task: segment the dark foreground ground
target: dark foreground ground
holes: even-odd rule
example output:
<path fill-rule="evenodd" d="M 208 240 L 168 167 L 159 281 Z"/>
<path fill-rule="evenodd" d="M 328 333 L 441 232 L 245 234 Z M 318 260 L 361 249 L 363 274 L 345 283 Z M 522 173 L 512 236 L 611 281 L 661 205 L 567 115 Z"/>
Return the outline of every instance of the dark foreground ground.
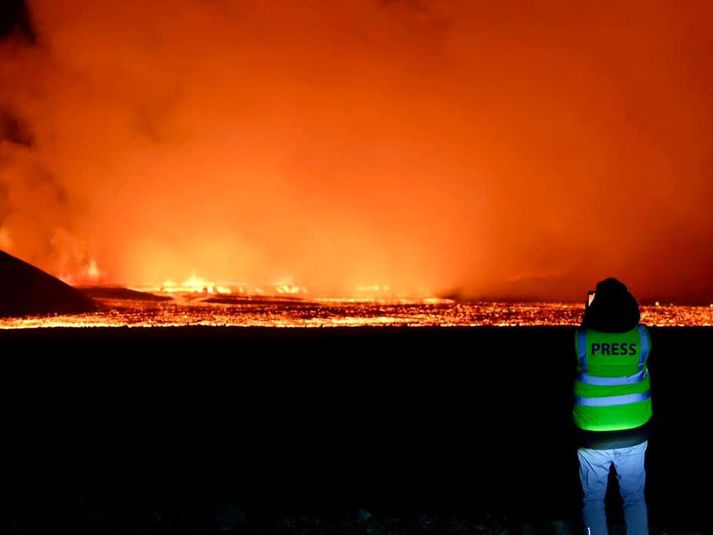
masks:
<path fill-rule="evenodd" d="M 525 524 L 543 527 L 560 518 L 576 528 L 580 498 L 575 448 L 570 426 L 571 381 L 574 369 L 572 328 L 361 329 L 272 330 L 268 329 L 186 328 L 180 329 L 94 329 L 6 331 L 1 333 L 4 523 L 12 531 L 56 532 L 60 528 L 89 533 L 227 531 L 298 533 L 390 533 L 515 531 Z M 710 525 L 710 445 L 705 435 L 710 427 L 713 329 L 697 328 L 652 329 L 653 347 L 650 359 L 656 422 L 647 457 L 650 519 L 653 525 L 705 532 Z M 610 522 L 623 522 L 614 487 L 610 495 Z"/>

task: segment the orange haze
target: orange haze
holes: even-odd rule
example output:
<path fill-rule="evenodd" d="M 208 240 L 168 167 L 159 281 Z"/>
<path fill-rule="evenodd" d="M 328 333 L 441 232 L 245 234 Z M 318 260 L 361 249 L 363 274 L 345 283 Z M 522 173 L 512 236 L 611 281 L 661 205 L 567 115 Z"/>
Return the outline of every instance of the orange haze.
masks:
<path fill-rule="evenodd" d="M 349 295 L 358 285 L 387 285 L 398 294 L 510 295 L 580 300 L 598 279 L 615 274 L 640 297 L 713 301 L 713 4 L 709 2 L 479 2 L 472 0 L 146 0 L 28 0 L 35 40 L 18 35 L 4 38 L 0 56 L 0 247 L 68 278 L 98 268 L 102 281 L 139 285 L 198 276 L 215 281 L 293 281 L 316 293 Z"/>

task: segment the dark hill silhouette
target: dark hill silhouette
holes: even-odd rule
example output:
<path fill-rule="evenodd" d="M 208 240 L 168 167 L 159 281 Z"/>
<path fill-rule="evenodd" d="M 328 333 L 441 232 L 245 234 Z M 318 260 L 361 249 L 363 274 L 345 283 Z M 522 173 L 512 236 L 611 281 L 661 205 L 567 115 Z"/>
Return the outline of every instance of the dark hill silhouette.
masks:
<path fill-rule="evenodd" d="M 148 292 L 139 291 L 121 287 L 113 286 L 80 286 L 76 288 L 89 297 L 99 299 L 112 299 L 138 301 L 172 301 L 173 297 L 156 295 Z"/>
<path fill-rule="evenodd" d="M 55 313 L 75 313 L 90 312 L 96 310 L 96 305 L 89 297 L 49 274 L 23 261 L 0 250 L 0 317 Z"/>

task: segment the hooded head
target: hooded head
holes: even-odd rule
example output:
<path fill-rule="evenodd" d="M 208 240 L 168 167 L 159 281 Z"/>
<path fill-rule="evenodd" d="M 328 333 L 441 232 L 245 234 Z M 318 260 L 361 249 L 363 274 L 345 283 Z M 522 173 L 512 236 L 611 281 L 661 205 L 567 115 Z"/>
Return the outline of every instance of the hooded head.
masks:
<path fill-rule="evenodd" d="M 582 321 L 582 327 L 605 332 L 626 332 L 636 327 L 640 320 L 640 313 L 638 303 L 634 297 L 628 290 L 626 285 L 614 278 L 608 278 L 597 283 L 595 296 L 590 306 L 585 310 Z"/>

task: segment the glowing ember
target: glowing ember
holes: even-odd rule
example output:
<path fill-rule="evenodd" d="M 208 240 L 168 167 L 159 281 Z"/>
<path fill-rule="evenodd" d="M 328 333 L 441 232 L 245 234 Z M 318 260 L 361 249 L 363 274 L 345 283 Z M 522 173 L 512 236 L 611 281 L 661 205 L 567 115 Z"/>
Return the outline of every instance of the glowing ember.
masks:
<path fill-rule="evenodd" d="M 305 296 L 309 293 L 306 288 L 295 283 L 289 279 L 265 285 L 258 285 L 236 282 L 216 282 L 194 275 L 179 283 L 168 279 L 158 286 L 140 286 L 132 285 L 133 289 L 140 291 L 163 294 L 195 294 L 226 295 L 261 296 L 277 296 L 282 295 Z"/>
<path fill-rule="evenodd" d="M 87 275 L 90 280 L 95 281 L 99 280 L 100 276 L 100 272 L 97 265 L 96 261 L 92 259 L 89 263 L 87 270 Z"/>
<path fill-rule="evenodd" d="M 300 295 L 307 295 L 307 289 L 294 283 L 291 277 L 274 284 L 274 289 L 275 293 L 279 294 Z"/>
<path fill-rule="evenodd" d="M 59 278 L 70 285 L 77 286 L 97 285 L 102 279 L 102 273 L 98 266 L 97 262 L 93 257 L 88 260 L 84 260 L 79 268 L 70 273 L 61 274 Z"/>
<path fill-rule="evenodd" d="M 229 294 L 233 292 L 230 287 L 205 280 L 193 274 L 189 278 L 178 284 L 173 281 L 168 280 L 163 282 L 158 291 L 164 293 L 195 293 L 218 294 Z"/>

